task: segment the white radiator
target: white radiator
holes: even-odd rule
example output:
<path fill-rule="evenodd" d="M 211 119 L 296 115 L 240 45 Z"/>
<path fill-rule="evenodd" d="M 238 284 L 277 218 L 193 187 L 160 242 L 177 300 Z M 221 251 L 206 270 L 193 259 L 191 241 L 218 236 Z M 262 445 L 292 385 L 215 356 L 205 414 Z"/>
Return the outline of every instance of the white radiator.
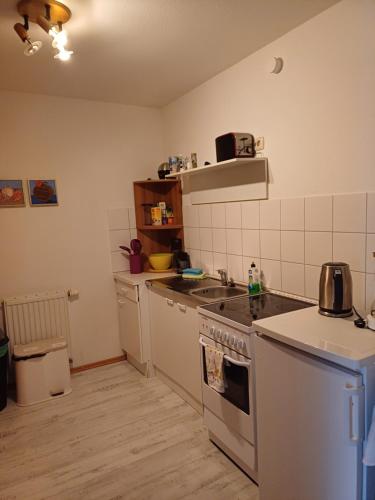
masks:
<path fill-rule="evenodd" d="M 68 291 L 64 290 L 58 290 L 38 293 L 14 297 L 9 297 L 4 300 L 5 319 L 7 334 L 10 340 L 9 346 L 11 354 L 13 351 L 13 345 L 25 344 L 33 341 L 62 336 L 67 340 L 69 356 L 71 357 L 70 327 L 68 303 Z"/>

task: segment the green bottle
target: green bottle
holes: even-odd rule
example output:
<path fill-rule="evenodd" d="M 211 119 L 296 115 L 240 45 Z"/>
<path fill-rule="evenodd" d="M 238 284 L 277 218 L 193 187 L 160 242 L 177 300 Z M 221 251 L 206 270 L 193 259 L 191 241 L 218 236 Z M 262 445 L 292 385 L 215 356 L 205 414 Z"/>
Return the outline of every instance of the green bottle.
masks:
<path fill-rule="evenodd" d="M 261 291 L 261 286 L 259 277 L 259 273 L 254 262 L 251 265 L 251 267 L 248 272 L 248 289 L 249 295 L 256 295 L 260 293 Z"/>

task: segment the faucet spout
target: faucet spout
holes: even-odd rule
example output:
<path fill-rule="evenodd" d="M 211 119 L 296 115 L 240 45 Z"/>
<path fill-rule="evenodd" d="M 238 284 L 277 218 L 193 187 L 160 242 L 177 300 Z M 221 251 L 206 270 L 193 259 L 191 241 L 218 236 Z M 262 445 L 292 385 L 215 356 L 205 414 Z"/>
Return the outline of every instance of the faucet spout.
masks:
<path fill-rule="evenodd" d="M 228 278 L 227 271 L 224 269 L 218 269 L 217 272 L 219 273 L 222 285 L 225 286 L 229 285 L 228 284 Z"/>

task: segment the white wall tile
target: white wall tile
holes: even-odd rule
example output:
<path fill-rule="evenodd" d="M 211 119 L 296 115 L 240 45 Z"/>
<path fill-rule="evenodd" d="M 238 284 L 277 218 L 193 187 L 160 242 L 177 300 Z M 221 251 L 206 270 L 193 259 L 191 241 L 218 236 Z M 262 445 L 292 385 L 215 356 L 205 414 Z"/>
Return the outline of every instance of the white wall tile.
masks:
<path fill-rule="evenodd" d="M 227 252 L 228 254 L 237 255 L 242 255 L 242 237 L 241 230 L 239 229 L 228 229 L 226 230 L 227 242 Z"/>
<path fill-rule="evenodd" d="M 261 262 L 261 279 L 263 288 L 271 288 L 277 290 L 281 290 L 281 261 L 263 259 L 262 257 Z"/>
<path fill-rule="evenodd" d="M 371 233 L 375 233 L 375 192 L 371 193 L 367 193 L 367 232 Z"/>
<path fill-rule="evenodd" d="M 108 229 L 110 230 L 129 229 L 129 216 L 127 208 L 120 208 L 116 209 L 108 209 L 107 211 Z"/>
<path fill-rule="evenodd" d="M 228 276 L 232 278 L 236 281 L 242 281 L 243 277 L 243 265 L 242 256 L 228 254 L 227 258 L 228 260 Z"/>
<path fill-rule="evenodd" d="M 280 249 L 280 231 L 268 230 L 260 230 L 260 254 L 262 259 L 267 259 L 280 260 L 281 256 Z"/>
<path fill-rule="evenodd" d="M 212 226 L 211 205 L 206 204 L 204 205 L 199 205 L 199 223 L 200 227 L 207 228 L 211 228 Z"/>
<path fill-rule="evenodd" d="M 369 273 L 375 273 L 375 234 L 369 234 L 371 233 L 367 234 L 367 241 L 366 262 L 366 272 Z"/>
<path fill-rule="evenodd" d="M 137 229 L 133 228 L 131 228 L 130 231 L 130 238 L 133 239 L 137 239 L 138 235 L 137 234 Z"/>
<path fill-rule="evenodd" d="M 259 201 L 248 201 L 246 202 L 242 202 L 241 205 L 242 229 L 259 229 L 260 207 Z"/>
<path fill-rule="evenodd" d="M 355 193 L 351 194 L 346 194 L 334 195 L 333 200 L 333 230 L 339 232 L 357 232 L 361 233 L 366 231 L 366 193 Z"/>
<path fill-rule="evenodd" d="M 248 281 L 248 272 L 250 268 L 252 263 L 254 262 L 260 274 L 261 270 L 261 266 L 260 259 L 255 257 L 253 257 L 243 256 L 243 277 L 242 281 L 246 283 L 247 285 Z"/>
<path fill-rule="evenodd" d="M 213 270 L 213 253 L 211 252 L 205 251 L 201 251 L 201 264 L 203 271 L 207 274 L 213 275 L 214 271 Z"/>
<path fill-rule="evenodd" d="M 200 248 L 200 240 L 199 229 L 197 228 L 189 228 L 189 233 L 188 231 L 189 237 L 188 236 L 189 244 L 189 248 L 196 249 L 194 250 L 199 250 Z"/>
<path fill-rule="evenodd" d="M 187 250 L 190 256 L 191 264 L 192 267 L 200 268 L 202 263 L 201 262 L 201 251 L 196 249 L 189 249 Z"/>
<path fill-rule="evenodd" d="M 332 232 L 305 232 L 305 263 L 313 265 L 320 266 L 324 263 L 332 260 Z"/>
<path fill-rule="evenodd" d="M 305 268 L 305 295 L 306 297 L 318 300 L 319 298 L 319 283 L 320 279 L 321 267 L 306 265 Z"/>
<path fill-rule="evenodd" d="M 218 276 L 217 271 L 219 269 L 227 269 L 228 265 L 227 258 L 227 254 L 225 253 L 221 253 L 213 252 L 213 266 L 214 264 L 213 274 Z"/>
<path fill-rule="evenodd" d="M 261 200 L 260 203 L 260 229 L 280 229 L 280 200 Z"/>
<path fill-rule="evenodd" d="M 333 196 L 317 196 L 315 197 L 311 197 L 305 198 L 305 231 L 332 231 L 333 225 Z"/>
<path fill-rule="evenodd" d="M 202 228 L 199 230 L 200 240 L 200 248 L 201 250 L 212 251 L 212 229 L 208 228 Z"/>
<path fill-rule="evenodd" d="M 366 240 L 366 235 L 358 233 L 333 233 L 333 261 L 342 261 L 348 263 L 352 271 L 356 271 L 365 272 Z"/>
<path fill-rule="evenodd" d="M 226 216 L 226 227 L 229 228 L 241 228 L 241 203 L 227 203 L 225 204 Z"/>
<path fill-rule="evenodd" d="M 259 230 L 242 230 L 242 254 L 246 256 L 251 256 L 260 257 L 260 237 Z"/>
<path fill-rule="evenodd" d="M 305 233 L 302 231 L 281 231 L 281 260 L 290 262 L 299 263 L 304 263 L 304 244 L 305 246 L 304 237 Z"/>
<path fill-rule="evenodd" d="M 132 228 L 136 228 L 136 222 L 135 209 L 134 207 L 130 207 L 129 210 L 129 227 Z"/>
<path fill-rule="evenodd" d="M 215 228 L 225 228 L 226 226 L 225 205 L 226 204 L 222 204 L 216 203 L 211 206 L 212 214 L 212 227 Z"/>
<path fill-rule="evenodd" d="M 353 290 L 353 304 L 360 313 L 365 314 L 366 306 L 366 277 L 365 273 L 352 272 Z"/>
<path fill-rule="evenodd" d="M 191 248 L 190 241 L 190 230 L 191 228 L 184 226 L 184 245 L 185 249 L 190 248 Z"/>
<path fill-rule="evenodd" d="M 222 228 L 216 228 L 212 230 L 213 242 L 213 251 L 216 252 L 222 253 L 226 253 L 227 249 L 226 234 L 226 229 Z"/>
<path fill-rule="evenodd" d="M 282 290 L 288 293 L 299 295 L 303 296 L 305 292 L 305 288 L 304 283 L 305 278 L 304 274 L 305 272 L 303 264 L 299 264 L 286 262 L 282 262 L 281 267 L 282 265 Z"/>
<path fill-rule="evenodd" d="M 127 256 L 120 251 L 115 251 L 117 252 L 111 252 L 111 258 L 112 272 L 115 272 L 126 271 L 130 269 L 129 260 Z"/>
<path fill-rule="evenodd" d="M 371 312 L 371 308 L 375 306 L 375 274 L 366 274 L 366 312 L 369 313 Z"/>
<path fill-rule="evenodd" d="M 130 232 L 129 228 L 124 230 L 115 230 L 109 231 L 110 244 L 112 252 L 116 252 L 120 251 L 119 246 L 119 245 L 128 246 L 129 248 L 130 242 Z"/>
<path fill-rule="evenodd" d="M 305 202 L 304 198 L 294 198 L 292 199 L 285 199 L 281 200 L 281 228 L 282 230 L 303 231 L 305 226 L 305 221 L 304 210 Z"/>
<path fill-rule="evenodd" d="M 196 205 L 189 205 L 183 207 L 183 213 L 184 225 L 188 227 L 199 227 L 199 215 L 198 206 Z"/>

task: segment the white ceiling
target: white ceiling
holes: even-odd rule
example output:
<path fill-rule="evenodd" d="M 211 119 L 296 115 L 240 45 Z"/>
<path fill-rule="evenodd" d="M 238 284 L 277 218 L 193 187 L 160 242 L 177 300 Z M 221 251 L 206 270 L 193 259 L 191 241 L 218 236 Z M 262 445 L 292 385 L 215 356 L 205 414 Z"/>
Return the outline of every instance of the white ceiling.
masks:
<path fill-rule="evenodd" d="M 339 0 L 66 0 L 65 4 L 71 8 L 73 15 L 66 27 L 69 37 L 69 47 L 76 52 L 70 62 L 64 63 L 53 59 L 49 36 L 36 25 L 31 25 L 30 32 L 32 39 L 41 40 L 44 45 L 40 52 L 32 57 L 24 57 L 23 46 L 13 29 L 14 22 L 22 21 L 16 11 L 17 0 L 0 0 L 0 89 L 149 106 L 163 106 L 329 7 Z"/>

